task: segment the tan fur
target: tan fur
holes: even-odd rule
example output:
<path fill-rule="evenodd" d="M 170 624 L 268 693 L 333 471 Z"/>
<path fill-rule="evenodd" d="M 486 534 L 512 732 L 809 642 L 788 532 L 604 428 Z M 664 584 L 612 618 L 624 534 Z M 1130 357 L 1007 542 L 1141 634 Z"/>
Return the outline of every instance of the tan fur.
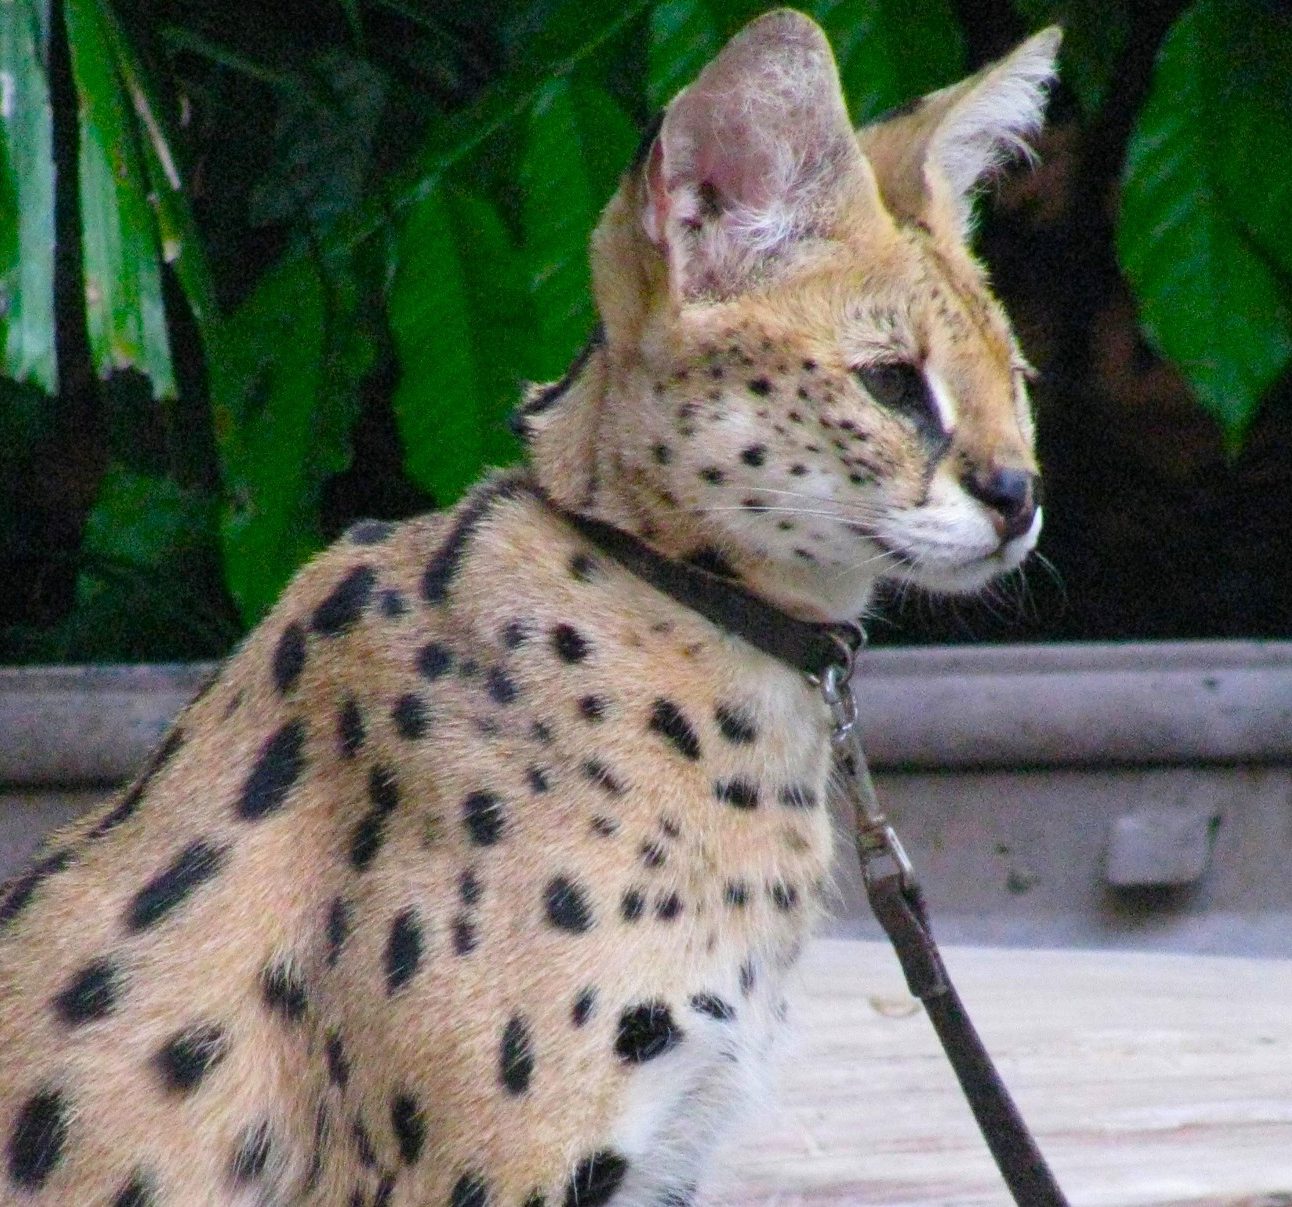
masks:
<path fill-rule="evenodd" d="M 0 1202 L 19 1204 L 394 1204 L 442 1207 L 664 1207 L 689 1202 L 714 1133 L 757 1076 L 785 1013 L 780 985 L 828 892 L 827 713 L 808 681 L 651 589 L 583 541 L 543 496 L 634 530 L 667 554 L 723 563 L 753 589 L 804 617 L 856 617 L 882 575 L 967 590 L 1022 561 L 1036 533 L 1001 541 L 998 517 L 960 488 L 966 474 L 987 467 L 1035 468 L 1019 352 L 951 213 L 881 202 L 920 191 L 886 172 L 926 171 L 917 157 L 862 156 L 889 135 L 839 136 L 837 82 L 823 37 L 806 19 L 781 12 L 754 23 L 671 110 L 655 148 L 625 180 L 592 241 L 603 334 L 564 385 L 534 392 L 524 410 L 533 468 L 491 478 L 449 514 L 355 533 L 310 564 L 179 723 L 140 786 L 105 811 L 53 837 L 35 871 L 0 893 Z M 937 437 L 871 399 L 853 371 L 897 359 L 919 364 L 955 423 Z M 770 123 L 711 114 L 718 81 L 790 80 Z M 753 187 L 743 159 L 688 179 L 712 118 L 741 152 L 791 165 Z M 169 1085 L 160 1054 L 177 1034 L 201 1026 L 220 1055 L 203 1070 L 200 1044 L 177 1061 L 183 1086 Z M 678 218 L 684 191 L 704 209 Z M 829 86 L 836 104 L 802 107 Z"/>

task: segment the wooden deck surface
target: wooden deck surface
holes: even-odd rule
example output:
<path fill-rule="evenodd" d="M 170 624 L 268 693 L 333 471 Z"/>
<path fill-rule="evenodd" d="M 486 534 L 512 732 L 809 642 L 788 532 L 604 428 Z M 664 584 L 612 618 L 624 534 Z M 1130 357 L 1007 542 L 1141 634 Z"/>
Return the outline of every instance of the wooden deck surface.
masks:
<path fill-rule="evenodd" d="M 1292 1207 L 1292 962 L 1128 953 L 951 949 L 945 955 L 960 992 L 1074 1207 L 1222 1207 Z M 703 1200 L 705 1207 L 829 1207 L 910 1204 L 939 1207 L 1009 1203 L 927 1020 L 909 995 L 886 945 L 825 939 L 810 946 L 790 1009 L 797 1036 L 780 1060 L 778 1105 L 748 1123 L 727 1148 Z"/>

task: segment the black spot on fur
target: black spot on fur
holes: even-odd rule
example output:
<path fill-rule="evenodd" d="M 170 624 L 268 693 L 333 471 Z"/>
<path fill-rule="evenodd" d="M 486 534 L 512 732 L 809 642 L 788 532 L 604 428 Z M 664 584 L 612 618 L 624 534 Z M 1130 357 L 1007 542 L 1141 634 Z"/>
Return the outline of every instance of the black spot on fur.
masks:
<path fill-rule="evenodd" d="M 569 561 L 569 569 L 572 576 L 577 580 L 584 582 L 588 582 L 597 576 L 599 572 L 599 567 L 596 559 L 586 552 L 580 552 L 573 554 Z"/>
<path fill-rule="evenodd" d="M 368 785 L 368 794 L 376 812 L 383 816 L 387 816 L 397 808 L 399 803 L 399 789 L 397 777 L 388 767 L 378 764 L 370 769 Z"/>
<path fill-rule="evenodd" d="M 352 1126 L 352 1135 L 355 1145 L 355 1149 L 360 1163 L 364 1168 L 372 1169 L 377 1167 L 377 1156 L 371 1136 L 361 1118 L 356 1117 Z"/>
<path fill-rule="evenodd" d="M 116 967 L 110 960 L 101 958 L 93 961 L 81 968 L 67 985 L 54 999 L 53 1006 L 65 1023 L 77 1025 L 104 1018 L 114 1010 L 120 988 L 120 976 Z"/>
<path fill-rule="evenodd" d="M 304 981 L 299 971 L 286 959 L 267 964 L 260 978 L 262 997 L 267 1007 L 290 1022 L 296 1022 L 303 1018 L 308 1007 L 308 999 Z"/>
<path fill-rule="evenodd" d="M 615 776 L 600 760 L 588 759 L 581 766 L 581 770 L 586 778 L 612 796 L 620 796 L 625 792 L 622 784 Z"/>
<path fill-rule="evenodd" d="M 752 719 L 744 709 L 720 704 L 715 709 L 715 716 L 721 733 L 724 739 L 733 744 L 742 745 L 753 743 L 757 738 L 757 729 Z"/>
<path fill-rule="evenodd" d="M 701 747 L 695 730 L 676 704 L 664 698 L 657 698 L 653 703 L 649 726 L 650 730 L 661 735 L 672 744 L 677 751 L 690 760 L 698 760 L 701 756 Z"/>
<path fill-rule="evenodd" d="M 715 466 L 708 466 L 703 468 L 699 472 L 699 477 L 703 480 L 711 484 L 716 485 L 722 484 L 725 480 L 726 475 L 723 470 Z"/>
<path fill-rule="evenodd" d="M 303 751 L 306 732 L 304 722 L 298 718 L 286 723 L 265 742 L 254 766 L 243 787 L 237 806 L 238 815 L 245 820 L 259 820 L 282 807 L 289 792 L 299 777 L 304 766 Z"/>
<path fill-rule="evenodd" d="M 672 455 L 672 450 L 667 444 L 661 443 L 656 443 L 652 449 L 652 454 L 656 463 L 662 465 L 667 464 L 671 461 Z"/>
<path fill-rule="evenodd" d="M 727 906 L 734 908 L 742 908 L 748 903 L 749 890 L 747 885 L 741 881 L 731 881 L 726 884 L 724 891 L 724 901 Z"/>
<path fill-rule="evenodd" d="M 570 933 L 583 933 L 590 929 L 593 924 L 591 912 L 583 889 L 567 877 L 559 876 L 549 882 L 543 894 L 547 918 L 554 927 Z"/>
<path fill-rule="evenodd" d="M 781 789 L 778 799 L 782 805 L 793 808 L 812 808 L 818 804 L 818 798 L 815 790 L 799 785 L 791 785 Z"/>
<path fill-rule="evenodd" d="M 685 560 L 695 567 L 725 579 L 734 579 L 738 577 L 738 573 L 735 568 L 722 552 L 711 546 L 704 546 L 691 553 Z"/>
<path fill-rule="evenodd" d="M 695 1207 L 697 1188 L 694 1184 L 668 1189 L 655 1207 Z"/>
<path fill-rule="evenodd" d="M 792 885 L 778 881 L 769 887 L 769 893 L 777 909 L 783 912 L 789 912 L 797 906 L 799 898 L 797 889 Z"/>
<path fill-rule="evenodd" d="M 357 623 L 368 603 L 376 580 L 376 574 L 371 566 L 360 565 L 351 569 L 316 609 L 311 619 L 311 628 L 317 634 L 330 638 L 342 635 Z"/>
<path fill-rule="evenodd" d="M 535 740 L 544 744 L 550 744 L 553 739 L 553 733 L 550 725 L 542 721 L 535 721 L 531 727 L 531 735 Z"/>
<path fill-rule="evenodd" d="M 399 735 L 407 740 L 416 740 L 424 737 L 429 727 L 429 717 L 426 702 L 415 693 L 406 693 L 399 698 L 392 709 L 392 720 Z"/>
<path fill-rule="evenodd" d="M 350 928 L 350 907 L 342 897 L 335 897 L 328 910 L 327 927 L 328 952 L 326 959 L 329 967 L 335 967 L 339 959 L 342 948 L 348 936 Z"/>
<path fill-rule="evenodd" d="M 657 842 L 646 842 L 641 845 L 640 852 L 643 865 L 649 868 L 654 869 L 664 865 L 667 858 L 666 850 Z"/>
<path fill-rule="evenodd" d="M 345 1054 L 343 1042 L 338 1031 L 332 1028 L 327 1034 L 325 1042 L 325 1053 L 329 1079 L 338 1088 L 344 1090 L 348 1083 L 350 1069 L 349 1062 Z"/>
<path fill-rule="evenodd" d="M 735 1016 L 734 1008 L 722 998 L 714 994 L 708 993 L 696 993 L 690 999 L 690 1005 L 693 1010 L 706 1015 L 719 1021 L 732 1021 Z"/>
<path fill-rule="evenodd" d="M 589 987 L 582 990 L 576 998 L 571 1011 L 571 1021 L 576 1028 L 584 1026 L 595 1010 L 597 995 L 596 989 Z"/>
<path fill-rule="evenodd" d="M 751 467 L 760 467 L 765 463 L 766 455 L 766 446 L 759 444 L 755 444 L 744 449 L 741 454 L 741 459 L 743 463 Z"/>
<path fill-rule="evenodd" d="M 594 815 L 591 820 L 590 827 L 593 833 L 599 837 L 613 837 L 618 831 L 619 825 L 616 820 L 600 815 Z"/>
<path fill-rule="evenodd" d="M 306 639 L 304 629 L 299 623 L 293 622 L 284 629 L 276 645 L 273 658 L 273 676 L 276 687 L 281 694 L 286 694 L 295 686 L 303 670 L 306 659 Z"/>
<path fill-rule="evenodd" d="M 485 675 L 486 691 L 492 700 L 501 705 L 507 705 L 513 703 L 518 697 L 518 689 L 514 681 L 500 666 L 490 666 Z"/>
<path fill-rule="evenodd" d="M 150 1178 L 142 1172 L 135 1172 L 112 1200 L 111 1207 L 154 1207 L 155 1202 L 153 1186 Z"/>
<path fill-rule="evenodd" d="M 644 910 L 644 897 L 641 891 L 634 889 L 630 889 L 624 893 L 621 899 L 621 915 L 625 921 L 634 922 L 640 918 Z"/>
<path fill-rule="evenodd" d="M 265 1121 L 243 1128 L 231 1162 L 231 1176 L 235 1182 L 243 1183 L 256 1180 L 263 1175 L 271 1150 L 271 1139 L 269 1126 Z"/>
<path fill-rule="evenodd" d="M 750 392 L 760 397 L 764 397 L 770 394 L 772 390 L 772 382 L 766 377 L 760 377 L 750 380 L 747 385 Z"/>
<path fill-rule="evenodd" d="M 456 1183 L 451 1191 L 450 1207 L 489 1207 L 490 1192 L 487 1183 L 476 1173 L 462 1175 Z"/>
<path fill-rule="evenodd" d="M 745 961 L 739 971 L 739 981 L 742 994 L 748 996 L 752 991 L 756 983 L 757 975 L 752 961 Z"/>
<path fill-rule="evenodd" d="M 444 601 L 459 571 L 468 546 L 476 531 L 497 500 L 515 497 L 524 487 L 517 479 L 500 479 L 478 487 L 462 506 L 452 529 L 428 564 L 422 580 L 422 594 L 428 603 L 439 604 Z"/>
<path fill-rule="evenodd" d="M 396 1175 L 387 1173 L 383 1175 L 373 1196 L 372 1207 L 388 1207 L 391 1200 L 396 1182 Z"/>
<path fill-rule="evenodd" d="M 548 791 L 550 786 L 547 769 L 532 764 L 526 771 L 527 782 L 534 793 L 543 793 Z"/>
<path fill-rule="evenodd" d="M 406 614 L 409 610 L 407 601 L 402 593 L 392 588 L 382 591 L 381 596 L 381 610 L 383 615 L 390 619 L 398 618 Z"/>
<path fill-rule="evenodd" d="M 619 1187 L 628 1169 L 628 1161 L 620 1154 L 610 1150 L 602 1150 L 582 1159 L 578 1164 L 571 1178 L 564 1200 L 564 1207 L 601 1207 L 609 1201 Z"/>
<path fill-rule="evenodd" d="M 541 1192 L 535 1191 L 528 1196 L 521 1207 L 547 1207 L 546 1198 Z"/>
<path fill-rule="evenodd" d="M 367 546 L 382 543 L 390 537 L 394 530 L 394 525 L 390 522 L 373 519 L 365 519 L 356 522 L 349 527 L 342 538 L 356 545 Z"/>
<path fill-rule="evenodd" d="M 386 993 L 396 993 L 412 980 L 422 959 L 422 927 L 417 918 L 417 910 L 410 908 L 398 912 L 390 926 L 390 936 L 386 941 Z"/>
<path fill-rule="evenodd" d="M 186 847 L 171 864 L 136 893 L 126 912 L 125 919 L 128 929 L 136 932 L 159 922 L 204 883 L 212 879 L 222 870 L 227 858 L 226 850 L 205 840 L 198 840 Z"/>
<path fill-rule="evenodd" d="M 714 783 L 714 792 L 717 799 L 740 809 L 752 809 L 758 805 L 758 792 L 756 786 L 744 779 L 735 778 Z"/>
<path fill-rule="evenodd" d="M 471 793 L 464 799 L 462 808 L 463 822 L 473 843 L 480 846 L 491 846 L 501 838 L 506 822 L 505 808 L 502 801 L 494 792 L 478 790 Z"/>
<path fill-rule="evenodd" d="M 411 1093 L 396 1094 L 391 1103 L 391 1121 L 403 1162 L 408 1165 L 416 1164 L 421 1154 L 426 1134 L 425 1117 L 417 1099 Z"/>
<path fill-rule="evenodd" d="M 683 904 L 677 893 L 668 893 L 657 900 L 655 910 L 657 918 L 662 921 L 672 921 L 682 912 Z"/>
<path fill-rule="evenodd" d="M 478 941 L 475 925 L 472 919 L 466 914 L 459 914 L 454 920 L 452 926 L 452 941 L 455 954 L 459 956 L 469 955 L 475 948 Z"/>
<path fill-rule="evenodd" d="M 61 1093 L 47 1088 L 32 1095 L 19 1110 L 8 1142 L 7 1151 L 10 1178 L 20 1187 L 36 1191 L 42 1186 L 59 1162 L 67 1136 L 67 1109 Z"/>
<path fill-rule="evenodd" d="M 507 1091 L 514 1096 L 524 1093 L 528 1090 L 534 1066 L 534 1057 L 532 1039 L 528 1025 L 522 1017 L 514 1015 L 507 1023 L 504 1029 L 500 1047 L 500 1080 Z"/>
<path fill-rule="evenodd" d="M 604 719 L 607 705 L 603 697 L 595 695 L 588 695 L 581 698 L 578 702 L 578 709 L 583 718 L 590 722 L 596 723 Z"/>
<path fill-rule="evenodd" d="M 191 1026 L 173 1035 L 159 1050 L 155 1058 L 156 1065 L 166 1088 L 177 1093 L 188 1093 L 195 1089 L 211 1070 L 223 1060 L 228 1051 L 227 1042 L 223 1032 L 217 1025 L 204 1023 Z"/>
<path fill-rule="evenodd" d="M 420 675 L 429 680 L 434 681 L 449 673 L 453 664 L 453 655 L 445 645 L 437 641 L 429 641 L 419 652 L 417 660 L 417 668 Z"/>
<path fill-rule="evenodd" d="M 27 905 L 37 889 L 46 879 L 63 870 L 73 862 L 75 857 L 72 851 L 64 849 L 52 853 L 39 861 L 25 873 L 9 882 L 7 894 L 0 901 L 0 927 L 4 926 L 19 914 Z"/>
<path fill-rule="evenodd" d="M 552 642 L 554 650 L 561 659 L 568 663 L 576 663 L 585 660 L 590 652 L 587 640 L 574 628 L 567 624 L 558 624 L 552 631 Z"/>
<path fill-rule="evenodd" d="M 623 1062 L 641 1063 L 663 1055 L 683 1040 L 683 1032 L 676 1024 L 667 1004 L 656 999 L 625 1009 L 620 1016 L 614 1051 Z"/>
<path fill-rule="evenodd" d="M 482 886 L 474 871 L 468 870 L 462 873 L 459 883 L 459 895 L 464 905 L 471 906 L 476 905 L 482 897 Z"/>
<path fill-rule="evenodd" d="M 515 650 L 527 642 L 531 635 L 529 628 L 524 622 L 517 618 L 507 622 L 502 631 L 503 642 L 507 649 Z"/>
<path fill-rule="evenodd" d="M 385 835 L 385 815 L 379 811 L 374 810 L 363 815 L 352 830 L 349 855 L 352 865 L 358 872 L 366 870 L 384 843 Z"/>
<path fill-rule="evenodd" d="M 353 760 L 362 749 L 366 739 L 366 731 L 362 711 L 353 696 L 346 698 L 338 714 L 338 739 L 341 756 L 347 760 Z"/>

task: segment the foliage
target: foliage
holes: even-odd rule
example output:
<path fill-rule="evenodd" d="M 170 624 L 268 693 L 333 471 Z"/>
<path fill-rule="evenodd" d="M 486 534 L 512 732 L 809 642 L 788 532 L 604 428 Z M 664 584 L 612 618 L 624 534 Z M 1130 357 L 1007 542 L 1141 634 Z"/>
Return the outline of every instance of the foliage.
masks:
<path fill-rule="evenodd" d="M 86 391 L 115 416 L 80 548 L 74 608 L 61 628 L 23 636 L 9 656 L 128 656 L 138 648 L 125 617 L 145 631 L 178 631 L 178 649 L 217 649 L 263 613 L 296 567 L 349 517 L 337 502 L 366 424 L 388 421 L 397 433 L 406 479 L 429 503 L 450 504 L 482 469 L 518 455 L 505 424 L 524 380 L 558 376 L 591 329 L 586 237 L 649 118 L 761 4 L 745 0 L 361 0 L 209 6 L 190 0 L 15 0 L 0 6 L 0 79 L 7 80 L 0 137 L 0 375 L 0 453 L 6 476 L 19 448 L 33 458 L 47 434 L 35 391 Z M 1292 354 L 1288 163 L 1292 158 L 1292 26 L 1276 6 L 1257 0 L 1192 0 L 1167 36 L 1125 160 L 1117 246 L 1151 342 L 1180 366 L 1235 446 Z M 802 4 L 830 33 L 856 121 L 959 78 L 967 68 L 966 36 L 950 0 L 815 0 Z M 1014 0 L 1018 29 L 1065 22 L 1065 73 L 1087 124 L 1108 104 L 1132 22 L 1133 0 Z M 221 567 L 222 588 L 197 594 L 198 575 L 175 572 L 193 560 Z M 0 528 L 21 529 L 21 497 L 0 498 Z"/>

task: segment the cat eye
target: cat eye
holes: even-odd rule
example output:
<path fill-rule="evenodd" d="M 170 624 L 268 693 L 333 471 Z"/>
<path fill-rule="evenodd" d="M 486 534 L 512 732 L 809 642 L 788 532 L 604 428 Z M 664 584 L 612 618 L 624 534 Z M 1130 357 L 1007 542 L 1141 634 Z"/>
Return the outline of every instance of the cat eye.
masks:
<path fill-rule="evenodd" d="M 867 393 L 883 407 L 919 421 L 932 417 L 936 419 L 936 408 L 927 382 L 923 374 L 913 364 L 906 362 L 889 362 L 855 368 L 854 373 Z"/>

